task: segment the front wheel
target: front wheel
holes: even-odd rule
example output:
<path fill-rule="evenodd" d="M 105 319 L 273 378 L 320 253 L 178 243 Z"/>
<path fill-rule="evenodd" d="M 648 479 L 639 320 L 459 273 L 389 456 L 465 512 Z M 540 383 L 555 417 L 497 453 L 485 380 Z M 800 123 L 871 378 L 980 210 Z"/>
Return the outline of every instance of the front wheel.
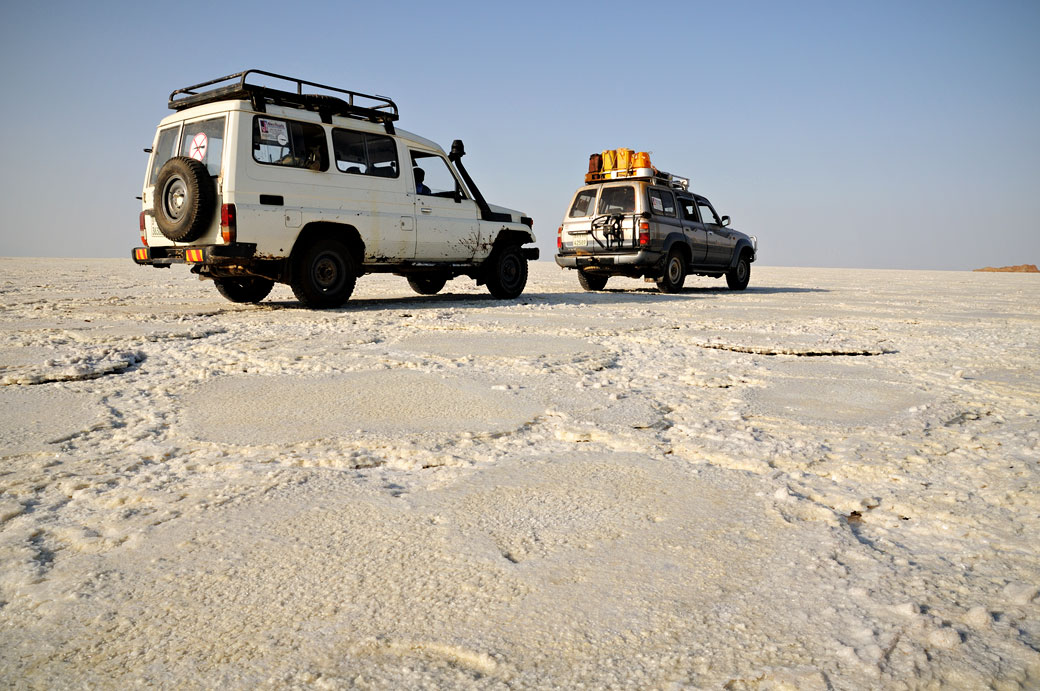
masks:
<path fill-rule="evenodd" d="M 325 238 L 316 241 L 307 246 L 294 261 L 291 282 L 291 287 L 296 298 L 307 307 L 316 308 L 334 308 L 340 306 L 350 297 L 356 284 L 357 272 L 354 259 L 345 245 L 335 239 Z"/>
<path fill-rule="evenodd" d="M 445 285 L 447 281 L 447 276 L 411 276 L 407 279 L 411 288 L 417 293 L 423 295 L 433 295 L 439 292 Z"/>
<path fill-rule="evenodd" d="M 726 278 L 729 288 L 733 290 L 742 290 L 746 288 L 749 283 L 750 277 L 750 262 L 746 254 L 742 254 L 738 260 L 737 265 L 726 273 Z"/>
<path fill-rule="evenodd" d="M 595 274 L 579 270 L 578 275 L 579 283 L 584 290 L 589 291 L 599 291 L 603 290 L 608 280 L 609 276 L 602 274 Z"/>
<path fill-rule="evenodd" d="M 673 249 L 667 257 L 664 269 L 664 275 L 656 281 L 657 286 L 660 291 L 664 293 L 677 293 L 682 289 L 687 273 L 686 261 L 682 253 Z"/>
<path fill-rule="evenodd" d="M 486 285 L 492 296 L 499 299 L 513 299 L 517 297 L 523 292 L 528 276 L 528 261 L 523 255 L 520 246 L 511 244 L 494 250 L 486 261 Z"/>
<path fill-rule="evenodd" d="M 259 303 L 270 293 L 275 282 L 265 278 L 250 276 L 244 277 L 223 277 L 214 279 L 215 286 L 220 294 L 230 301 L 237 303 Z"/>

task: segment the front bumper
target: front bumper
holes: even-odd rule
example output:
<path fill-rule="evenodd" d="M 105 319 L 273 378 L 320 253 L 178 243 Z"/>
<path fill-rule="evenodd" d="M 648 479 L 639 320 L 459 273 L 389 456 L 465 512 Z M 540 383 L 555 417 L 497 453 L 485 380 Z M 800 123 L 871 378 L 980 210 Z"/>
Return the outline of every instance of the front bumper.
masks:
<path fill-rule="evenodd" d="M 148 265 L 156 267 L 168 267 L 174 264 L 217 265 L 253 257 L 256 251 L 256 243 L 236 243 L 229 245 L 210 245 L 186 247 L 169 246 L 165 247 L 135 247 L 132 253 L 133 260 L 140 265 Z"/>
<path fill-rule="evenodd" d="M 601 269 L 608 271 L 613 267 L 633 268 L 644 267 L 649 268 L 658 265 L 664 253 L 658 251 L 642 250 L 637 252 L 602 254 L 556 254 L 555 259 L 557 264 L 562 268 L 593 269 Z"/>

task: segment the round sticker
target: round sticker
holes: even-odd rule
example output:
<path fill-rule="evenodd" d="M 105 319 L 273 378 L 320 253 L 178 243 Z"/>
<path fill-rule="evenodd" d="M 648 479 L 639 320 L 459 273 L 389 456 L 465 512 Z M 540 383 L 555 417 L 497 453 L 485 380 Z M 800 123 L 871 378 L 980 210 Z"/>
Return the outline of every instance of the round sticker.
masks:
<path fill-rule="evenodd" d="M 201 132 L 196 134 L 191 143 L 189 151 L 190 157 L 201 162 L 205 159 L 208 142 L 207 134 Z"/>
<path fill-rule="evenodd" d="M 277 136 L 277 140 L 280 146 L 286 146 L 288 142 L 287 136 L 283 133 L 279 133 Z"/>

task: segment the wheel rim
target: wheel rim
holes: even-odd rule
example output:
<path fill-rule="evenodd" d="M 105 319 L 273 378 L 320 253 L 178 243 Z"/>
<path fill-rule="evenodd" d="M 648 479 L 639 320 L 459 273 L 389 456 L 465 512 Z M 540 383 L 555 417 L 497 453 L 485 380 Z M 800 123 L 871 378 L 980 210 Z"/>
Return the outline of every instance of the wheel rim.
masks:
<path fill-rule="evenodd" d="M 316 257 L 312 267 L 311 273 L 314 285 L 323 293 L 329 293 L 339 288 L 345 282 L 345 272 L 343 263 L 340 257 L 332 252 L 324 252 Z"/>
<path fill-rule="evenodd" d="M 184 180 L 178 176 L 174 176 L 166 184 L 162 192 L 162 207 L 164 212 L 167 217 L 174 221 L 179 221 L 185 211 L 187 194 L 187 186 Z"/>
<path fill-rule="evenodd" d="M 504 287 L 515 287 L 518 282 L 521 273 L 519 261 L 513 256 L 508 256 L 503 259 L 500 270 L 502 283 Z"/>
<path fill-rule="evenodd" d="M 682 276 L 682 265 L 681 260 L 677 257 L 673 257 L 671 261 L 669 262 L 667 276 L 670 283 L 677 284 Z"/>
<path fill-rule="evenodd" d="M 748 272 L 748 265 L 745 260 L 741 259 L 738 263 L 737 268 L 737 276 L 739 282 L 744 282 L 747 276 Z"/>

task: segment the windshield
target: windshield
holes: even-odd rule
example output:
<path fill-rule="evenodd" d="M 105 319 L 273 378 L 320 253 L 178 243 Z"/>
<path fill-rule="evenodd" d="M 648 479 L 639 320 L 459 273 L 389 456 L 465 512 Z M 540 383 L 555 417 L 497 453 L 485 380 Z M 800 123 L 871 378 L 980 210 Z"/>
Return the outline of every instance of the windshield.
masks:
<path fill-rule="evenodd" d="M 624 214 L 633 212 L 635 204 L 635 192 L 633 187 L 629 186 L 622 187 L 608 187 L 603 189 L 601 193 L 598 209 L 598 214 Z"/>

